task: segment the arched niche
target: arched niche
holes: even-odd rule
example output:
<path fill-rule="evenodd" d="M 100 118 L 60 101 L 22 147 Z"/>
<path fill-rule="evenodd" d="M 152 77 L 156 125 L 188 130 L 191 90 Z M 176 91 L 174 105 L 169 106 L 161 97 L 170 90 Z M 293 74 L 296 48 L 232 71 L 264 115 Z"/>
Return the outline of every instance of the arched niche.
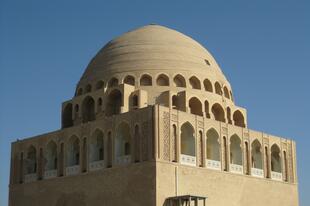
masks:
<path fill-rule="evenodd" d="M 174 82 L 174 86 L 179 87 L 186 87 L 186 83 L 185 78 L 181 75 L 179 74 L 175 76 L 173 80 Z"/>
<path fill-rule="evenodd" d="M 72 136 L 69 140 L 67 150 L 67 166 L 75 166 L 80 164 L 80 142 L 78 137 L 74 136 Z"/>
<path fill-rule="evenodd" d="M 257 139 L 253 141 L 251 145 L 251 154 L 252 164 L 252 168 L 261 169 L 263 169 L 262 154 L 261 149 L 262 151 L 262 147 L 259 141 Z"/>
<path fill-rule="evenodd" d="M 107 97 L 107 100 L 105 112 L 107 116 L 116 115 L 121 113 L 122 99 L 122 93 L 117 89 L 113 89 L 115 90 L 111 91 Z"/>
<path fill-rule="evenodd" d="M 202 108 L 202 104 L 198 98 L 196 97 L 192 97 L 189 101 L 189 103 L 190 113 L 196 115 L 203 116 Z"/>
<path fill-rule="evenodd" d="M 73 126 L 72 108 L 72 104 L 70 103 L 68 103 L 64 108 L 62 115 L 62 128 L 67 128 Z"/>
<path fill-rule="evenodd" d="M 117 78 L 114 77 L 112 78 L 108 81 L 108 87 L 110 88 L 115 87 L 119 85 L 119 82 Z"/>
<path fill-rule="evenodd" d="M 236 135 L 232 135 L 230 139 L 230 163 L 233 164 L 238 165 L 242 165 L 242 154 L 241 143 L 241 139 Z"/>
<path fill-rule="evenodd" d="M 37 151 L 35 147 L 31 145 L 27 150 L 27 155 L 25 161 L 26 174 L 33 174 L 37 172 Z"/>
<path fill-rule="evenodd" d="M 104 135 L 102 131 L 98 129 L 92 134 L 92 135 L 90 139 L 89 150 L 89 160 L 90 162 L 94 162 L 104 160 Z"/>
<path fill-rule="evenodd" d="M 54 141 L 50 141 L 47 145 L 46 147 L 45 156 L 46 159 L 45 170 L 56 170 L 57 168 L 57 146 L 55 142 Z"/>
<path fill-rule="evenodd" d="M 220 104 L 216 103 L 212 106 L 212 113 L 214 117 L 215 120 L 218 121 L 225 122 L 225 115 L 223 107 Z"/>
<path fill-rule="evenodd" d="M 152 86 L 152 77 L 150 75 L 146 74 L 145 74 L 141 76 L 140 81 L 140 86 Z"/>
<path fill-rule="evenodd" d="M 215 93 L 219 95 L 222 95 L 222 91 L 221 86 L 219 82 L 216 82 L 215 85 Z"/>
<path fill-rule="evenodd" d="M 95 112 L 95 102 L 93 98 L 89 96 L 88 96 L 83 100 L 82 105 L 82 119 L 83 123 L 84 123 L 95 120 L 96 117 Z"/>
<path fill-rule="evenodd" d="M 274 144 L 273 146 L 272 144 L 271 151 L 271 171 L 275 172 L 280 173 L 282 172 L 281 161 L 280 153 L 280 149 L 278 145 Z"/>
<path fill-rule="evenodd" d="M 124 83 L 130 85 L 134 86 L 135 84 L 135 78 L 131 75 L 127 75 L 124 79 Z"/>
<path fill-rule="evenodd" d="M 218 132 L 214 129 L 212 128 L 207 131 L 207 159 L 216 161 L 220 161 L 220 149 L 219 136 Z"/>
<path fill-rule="evenodd" d="M 204 83 L 204 85 L 205 91 L 212 92 L 213 92 L 213 87 L 211 81 L 207 79 L 205 79 L 203 83 Z"/>
<path fill-rule="evenodd" d="M 234 124 L 237 126 L 241 127 L 245 127 L 245 120 L 243 114 L 242 115 L 241 111 L 238 110 L 234 112 L 233 116 Z"/>
<path fill-rule="evenodd" d="M 131 155 L 131 135 L 130 128 L 128 124 L 124 122 L 123 122 L 119 124 L 116 131 L 115 146 L 115 156 L 117 157 L 121 157 Z"/>
<path fill-rule="evenodd" d="M 224 96 L 229 99 L 230 99 L 230 97 L 228 89 L 225 85 L 223 91 L 224 89 Z"/>
<path fill-rule="evenodd" d="M 190 84 L 192 89 L 201 89 L 201 85 L 200 81 L 197 77 L 193 76 L 189 79 Z"/>
<path fill-rule="evenodd" d="M 187 155 L 190 156 L 196 156 L 195 147 L 195 142 L 194 129 L 192 125 L 190 123 L 186 122 L 181 127 L 181 154 Z"/>
<path fill-rule="evenodd" d="M 169 78 L 168 76 L 164 74 L 160 74 L 157 78 L 156 82 L 158 86 L 169 86 Z"/>

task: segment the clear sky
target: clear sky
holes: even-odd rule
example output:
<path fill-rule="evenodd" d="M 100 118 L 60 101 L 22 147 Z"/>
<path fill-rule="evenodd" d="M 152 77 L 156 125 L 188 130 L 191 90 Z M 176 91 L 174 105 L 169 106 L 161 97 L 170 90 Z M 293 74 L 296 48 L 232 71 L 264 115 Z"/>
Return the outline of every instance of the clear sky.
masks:
<path fill-rule="evenodd" d="M 76 84 L 90 60 L 102 46 L 111 39 L 131 29 L 151 23 L 155 23 L 170 27 L 191 36 L 207 48 L 214 56 L 232 85 L 237 104 L 248 109 L 248 124 L 250 128 L 293 139 L 297 141 L 300 205 L 305 206 L 310 203 L 310 136 L 310 99 L 309 84 L 310 70 L 309 66 L 310 54 L 310 0 L 296 0 L 224 1 L 171 1 L 139 1 L 135 0 L 127 1 L 86 1 L 0 0 L 0 160 L 1 164 L 0 175 L 0 205 L 7 205 L 10 158 L 10 143 L 18 138 L 24 138 L 59 129 L 61 104 L 73 96 Z"/>

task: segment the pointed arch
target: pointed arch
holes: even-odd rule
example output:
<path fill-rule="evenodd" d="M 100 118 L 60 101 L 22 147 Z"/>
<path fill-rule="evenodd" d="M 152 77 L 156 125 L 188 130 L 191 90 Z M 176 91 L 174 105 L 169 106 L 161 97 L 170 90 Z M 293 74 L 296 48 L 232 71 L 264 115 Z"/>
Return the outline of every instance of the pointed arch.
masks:
<path fill-rule="evenodd" d="M 152 77 L 151 76 L 147 74 L 143 74 L 140 79 L 140 86 L 152 86 Z"/>
<path fill-rule="evenodd" d="M 195 132 L 193 127 L 188 121 L 181 126 L 181 154 L 184 154 L 190 156 L 196 156 L 195 147 L 195 135 L 194 137 Z"/>
<path fill-rule="evenodd" d="M 90 163 L 93 162 L 104 160 L 104 135 L 102 131 L 98 129 L 96 129 L 94 133 L 92 135 L 90 139 L 89 150 L 89 159 Z"/>
<path fill-rule="evenodd" d="M 124 83 L 130 85 L 135 86 L 135 78 L 131 75 L 127 75 L 124 79 Z"/>
<path fill-rule="evenodd" d="M 212 106 L 212 109 L 211 109 L 215 120 L 218 121 L 225 122 L 225 115 L 224 110 L 220 104 L 216 103 Z"/>
<path fill-rule="evenodd" d="M 109 88 L 118 86 L 119 84 L 119 82 L 117 78 L 113 77 L 108 81 L 108 86 Z"/>
<path fill-rule="evenodd" d="M 209 103 L 206 99 L 204 103 L 205 107 L 205 113 L 207 118 L 210 118 L 210 109 L 209 106 L 210 108 Z"/>
<path fill-rule="evenodd" d="M 224 89 L 224 96 L 228 99 L 230 99 L 230 97 L 228 89 L 225 85 L 223 91 Z"/>
<path fill-rule="evenodd" d="M 67 166 L 72 167 L 70 166 L 75 166 L 80 164 L 80 142 L 78 137 L 74 136 L 72 136 L 69 140 L 68 144 L 67 153 Z"/>
<path fill-rule="evenodd" d="M 237 126 L 241 127 L 245 127 L 245 120 L 243 115 L 240 110 L 238 110 L 234 112 L 233 116 L 234 124 Z"/>
<path fill-rule="evenodd" d="M 235 134 L 236 135 L 231 136 L 230 141 L 230 163 L 233 164 L 238 165 L 242 165 L 242 153 L 241 144 L 241 140 L 239 136 Z"/>
<path fill-rule="evenodd" d="M 198 98 L 196 97 L 192 97 L 189 101 L 189 103 L 190 113 L 196 115 L 203 116 L 202 108 L 202 104 Z"/>
<path fill-rule="evenodd" d="M 68 103 L 64 108 L 62 116 L 62 128 L 67 128 L 73 126 L 73 122 L 72 107 L 72 103 Z"/>
<path fill-rule="evenodd" d="M 201 85 L 200 81 L 196 76 L 192 76 L 189 80 L 190 84 L 192 89 L 201 89 Z"/>
<path fill-rule="evenodd" d="M 158 86 L 169 86 L 169 78 L 168 76 L 164 74 L 160 74 L 157 78 L 157 79 L 156 81 Z"/>
<path fill-rule="evenodd" d="M 222 90 L 221 86 L 219 82 L 216 82 L 215 85 L 215 93 L 219 95 L 222 95 Z"/>
<path fill-rule="evenodd" d="M 55 142 L 54 141 L 50 141 L 47 145 L 46 147 L 45 156 L 46 160 L 45 169 L 46 171 L 51 170 L 56 170 L 57 168 L 58 159 L 57 158 L 57 146 Z"/>
<path fill-rule="evenodd" d="M 226 110 L 227 120 L 229 124 L 232 124 L 231 115 L 231 111 L 230 107 L 227 107 Z"/>
<path fill-rule="evenodd" d="M 262 152 L 261 153 L 262 147 L 260 143 L 256 138 L 252 143 L 251 146 L 252 150 L 251 151 L 252 167 L 253 168 L 259 169 L 263 169 Z"/>
<path fill-rule="evenodd" d="M 274 172 L 281 173 L 282 171 L 281 158 L 280 153 L 280 149 L 278 145 L 277 144 L 273 144 L 271 148 L 271 171 Z"/>
<path fill-rule="evenodd" d="M 130 128 L 128 124 L 124 122 L 123 122 L 119 124 L 116 131 L 115 146 L 115 156 L 117 157 L 121 157 L 131 155 L 131 135 Z"/>
<path fill-rule="evenodd" d="M 32 145 L 27 149 L 27 154 L 25 162 L 26 170 L 26 174 L 32 174 L 37 173 L 37 152 L 36 148 Z"/>
<path fill-rule="evenodd" d="M 213 128 L 212 128 L 207 131 L 207 159 L 216 161 L 220 161 L 220 148 L 219 137 L 220 139 L 218 132 Z"/>
<path fill-rule="evenodd" d="M 174 80 L 174 86 L 179 87 L 186 87 L 186 81 L 184 77 L 182 75 L 178 74 L 174 77 L 173 82 Z"/>
<path fill-rule="evenodd" d="M 88 96 L 83 100 L 82 105 L 82 119 L 83 123 L 84 123 L 95 120 L 96 117 L 95 112 L 95 103 L 94 99 L 90 96 Z"/>
<path fill-rule="evenodd" d="M 204 83 L 204 85 L 205 91 L 212 92 L 213 92 L 213 87 L 211 81 L 209 79 L 205 79 L 203 83 Z"/>
<path fill-rule="evenodd" d="M 105 112 L 107 116 L 116 115 L 121 113 L 121 108 L 123 100 L 122 99 L 122 94 L 118 89 L 114 89 L 114 90 L 110 92 L 107 98 L 106 107 Z"/>

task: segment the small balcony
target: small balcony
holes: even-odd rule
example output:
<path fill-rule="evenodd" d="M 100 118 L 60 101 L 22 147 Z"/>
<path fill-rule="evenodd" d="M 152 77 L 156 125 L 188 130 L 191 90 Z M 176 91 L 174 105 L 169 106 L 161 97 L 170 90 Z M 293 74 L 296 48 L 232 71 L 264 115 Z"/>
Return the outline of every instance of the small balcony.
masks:
<path fill-rule="evenodd" d="M 96 171 L 104 168 L 105 167 L 104 160 L 98 160 L 100 161 L 96 161 L 89 163 L 89 170 L 92 171 Z"/>
<path fill-rule="evenodd" d="M 32 173 L 30 174 L 26 174 L 24 177 L 24 182 L 27 183 L 36 181 L 38 178 L 38 177 L 37 173 Z"/>
<path fill-rule="evenodd" d="M 221 170 L 221 162 L 216 160 L 214 160 L 206 159 L 207 167 L 207 168 L 215 170 Z"/>
<path fill-rule="evenodd" d="M 230 172 L 238 174 L 243 174 L 243 166 L 241 165 L 234 164 L 230 164 Z"/>
<path fill-rule="evenodd" d="M 126 156 L 122 156 L 116 157 L 116 164 L 119 165 L 126 165 L 131 163 L 131 155 L 124 155 Z"/>
<path fill-rule="evenodd" d="M 75 166 L 70 166 L 66 167 L 66 174 L 67 176 L 76 175 L 80 173 L 80 165 L 73 165 Z"/>
<path fill-rule="evenodd" d="M 276 172 L 271 171 L 271 179 L 279 181 L 280 181 L 284 180 L 282 179 L 283 177 L 282 178 L 282 173 Z"/>
<path fill-rule="evenodd" d="M 57 170 L 48 170 L 44 172 L 44 179 L 48 179 L 52 178 L 57 177 Z"/>
<path fill-rule="evenodd" d="M 183 154 L 179 155 L 181 156 L 181 164 L 192 166 L 196 166 L 196 157 L 194 156 L 187 155 Z"/>
<path fill-rule="evenodd" d="M 255 177 L 258 177 L 263 178 L 264 177 L 264 173 L 263 169 L 253 168 L 251 168 L 251 175 Z"/>

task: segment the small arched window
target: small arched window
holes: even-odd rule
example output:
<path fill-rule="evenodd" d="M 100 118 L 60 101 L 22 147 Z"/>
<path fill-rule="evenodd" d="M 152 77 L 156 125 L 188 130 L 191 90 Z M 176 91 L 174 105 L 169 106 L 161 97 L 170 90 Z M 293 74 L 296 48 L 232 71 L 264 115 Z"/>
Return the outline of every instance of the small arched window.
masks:
<path fill-rule="evenodd" d="M 207 135 L 207 159 L 216 161 L 220 161 L 220 150 L 219 135 L 216 130 L 212 128 L 213 129 L 208 130 Z"/>
<path fill-rule="evenodd" d="M 128 84 L 134 86 L 135 84 L 135 78 L 133 76 L 129 75 L 125 77 L 124 82 L 126 84 Z"/>
<path fill-rule="evenodd" d="M 72 166 L 79 165 L 80 163 L 80 143 L 79 139 L 75 136 L 72 136 L 69 141 L 67 153 L 67 166 Z"/>
<path fill-rule="evenodd" d="M 252 160 L 252 168 L 263 169 L 262 155 L 261 148 L 262 148 L 260 143 L 257 139 L 253 141 L 252 144 L 251 158 Z"/>
<path fill-rule="evenodd" d="M 116 133 L 115 144 L 115 153 L 116 157 L 121 157 L 126 156 L 131 154 L 131 143 L 130 145 L 131 138 L 130 134 L 131 134 L 129 125 L 127 123 L 123 122 L 117 127 Z"/>
<path fill-rule="evenodd" d="M 152 86 L 152 77 L 150 75 L 144 74 L 140 79 L 140 86 Z"/>
<path fill-rule="evenodd" d="M 93 98 L 89 96 L 88 96 L 83 100 L 82 107 L 82 117 L 83 123 L 84 123 L 95 120 L 96 116 L 95 115 L 95 102 Z"/>
<path fill-rule="evenodd" d="M 181 127 L 181 154 L 184 154 L 190 156 L 196 156 L 195 147 L 195 143 L 194 130 L 191 124 L 187 122 L 188 123 L 184 123 Z"/>
<path fill-rule="evenodd" d="M 229 99 L 230 99 L 229 91 L 228 90 L 226 86 L 224 88 L 224 96 Z"/>
<path fill-rule="evenodd" d="M 238 110 L 234 112 L 233 117 L 233 118 L 235 125 L 241 127 L 245 127 L 245 122 L 243 114 Z"/>
<path fill-rule="evenodd" d="M 181 75 L 179 74 L 175 76 L 173 80 L 174 80 L 174 86 L 179 87 L 186 87 L 186 83 L 185 78 Z"/>
<path fill-rule="evenodd" d="M 196 97 L 192 97 L 189 101 L 190 113 L 196 115 L 203 116 L 202 108 L 202 104 L 198 98 Z"/>
<path fill-rule="evenodd" d="M 46 171 L 51 170 L 56 170 L 57 168 L 57 146 L 55 142 L 54 141 L 50 141 L 47 146 L 45 155 L 46 159 L 45 169 Z"/>
<path fill-rule="evenodd" d="M 89 150 L 90 148 L 89 156 L 90 162 L 94 162 L 104 160 L 104 136 L 102 131 L 98 129 L 93 133 L 93 134 L 90 141 Z"/>
<path fill-rule="evenodd" d="M 224 110 L 220 104 L 216 103 L 212 106 L 212 112 L 215 120 L 218 121 L 225 122 L 225 117 Z"/>
<path fill-rule="evenodd" d="M 205 91 L 212 92 L 213 92 L 212 82 L 211 84 L 210 80 L 206 79 L 204 81 L 204 85 Z"/>
<path fill-rule="evenodd" d="M 160 74 L 157 78 L 157 79 L 156 81 L 158 86 L 169 86 L 169 78 L 168 76 L 164 74 Z"/>
<path fill-rule="evenodd" d="M 37 152 L 35 147 L 34 146 L 30 146 L 27 151 L 27 158 L 25 164 L 26 162 L 26 174 L 33 174 L 37 172 Z"/>
<path fill-rule="evenodd" d="M 271 147 L 271 171 L 279 173 L 281 173 L 281 162 L 280 151 L 279 147 L 275 144 Z"/>
<path fill-rule="evenodd" d="M 68 103 L 64 108 L 62 116 L 62 128 L 67 128 L 73 126 L 73 122 L 72 109 L 72 104 L 70 103 Z"/>
<path fill-rule="evenodd" d="M 190 84 L 193 90 L 194 89 L 201 89 L 201 85 L 200 81 L 197 77 L 193 76 L 189 79 Z"/>
<path fill-rule="evenodd" d="M 216 81 L 215 86 L 215 90 L 216 94 L 221 95 L 222 95 L 222 91 L 221 86 L 218 81 L 217 83 Z"/>
<path fill-rule="evenodd" d="M 238 165 L 242 165 L 242 157 L 241 142 L 240 138 L 236 135 L 233 135 L 230 139 L 230 163 L 233 164 Z"/>
<path fill-rule="evenodd" d="M 114 77 L 110 79 L 108 83 L 108 86 L 109 88 L 118 86 L 119 83 L 117 78 Z"/>

